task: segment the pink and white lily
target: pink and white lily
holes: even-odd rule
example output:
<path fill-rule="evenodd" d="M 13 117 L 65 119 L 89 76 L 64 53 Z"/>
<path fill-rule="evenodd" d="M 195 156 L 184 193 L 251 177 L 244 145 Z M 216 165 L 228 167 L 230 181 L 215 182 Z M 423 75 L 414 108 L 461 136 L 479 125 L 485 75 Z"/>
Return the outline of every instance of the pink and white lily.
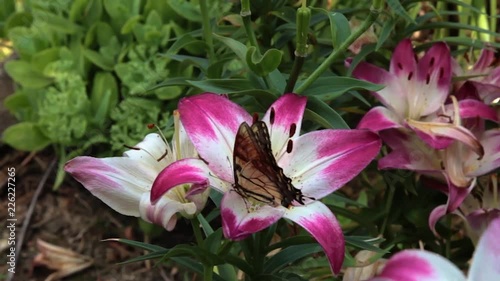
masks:
<path fill-rule="evenodd" d="M 492 173 L 492 175 L 480 178 L 479 180 L 483 179 L 482 184 L 483 188 L 478 189 L 478 191 L 468 195 L 457 211 L 453 212 L 463 218 L 465 222 L 467 234 L 476 245 L 479 238 L 485 230 L 492 220 L 500 218 L 500 196 L 498 188 L 498 175 Z"/>
<path fill-rule="evenodd" d="M 444 205 L 436 207 L 430 215 L 429 224 L 433 231 L 436 223 L 441 217 L 448 213 L 454 212 L 461 204 L 475 186 L 477 177 L 487 174 L 500 166 L 500 129 L 492 129 L 478 134 L 477 138 L 484 153 L 480 155 L 468 146 L 460 142 L 455 142 L 445 149 L 439 150 L 433 149 L 414 134 L 406 134 L 399 130 L 386 130 L 380 133 L 383 140 L 391 147 L 392 151 L 380 160 L 378 164 L 380 169 L 403 169 L 415 171 L 425 175 L 429 175 L 435 177 L 442 177 L 447 183 L 448 202 Z"/>
<path fill-rule="evenodd" d="M 382 142 L 377 135 L 367 130 L 322 130 L 300 135 L 301 123 L 306 104 L 306 97 L 290 94 L 285 94 L 272 104 L 262 119 L 266 124 L 269 130 L 273 155 L 286 176 L 291 179 L 292 184 L 304 194 L 304 205 L 295 202 L 287 208 L 280 205 L 275 207 L 249 198 L 242 198 L 238 193 L 233 191 L 234 180 L 233 167 L 233 151 L 237 130 L 243 122 L 252 123 L 253 117 L 241 107 L 223 96 L 210 93 L 206 93 L 182 99 L 178 105 L 182 121 L 191 140 L 199 153 L 201 159 L 184 159 L 174 163 L 161 172 L 154 184 L 151 195 L 153 202 L 178 183 L 194 183 L 202 187 L 207 184 L 224 194 L 221 204 L 221 212 L 224 236 L 234 240 L 240 240 L 273 224 L 283 217 L 292 220 L 309 231 L 323 248 L 330 262 L 333 272 L 338 273 L 341 268 L 344 255 L 344 240 L 341 228 L 333 213 L 319 199 L 333 192 L 349 181 L 365 168 L 378 153 Z"/>
<path fill-rule="evenodd" d="M 148 134 L 144 140 L 131 149 L 125 152 L 123 157 L 96 158 L 85 156 L 77 157 L 67 162 L 64 170 L 70 174 L 95 196 L 116 211 L 124 215 L 139 217 L 149 222 L 161 225 L 169 231 L 173 230 L 177 221 L 177 213 L 187 218 L 191 218 L 201 211 L 205 205 L 208 197 L 208 192 L 189 194 L 190 185 L 179 185 L 174 187 L 157 199 L 154 205 L 150 202 L 150 191 L 156 177 L 165 167 L 177 160 L 196 156 L 196 152 L 179 121 L 178 113 L 174 113 L 175 123 L 175 130 L 171 148 L 161 135 L 154 133 Z"/>
<path fill-rule="evenodd" d="M 369 281 L 472 281 L 485 281 L 500 280 L 500 245 L 497 238 L 500 234 L 500 218 L 491 222 L 489 226 L 482 236 L 476 249 L 473 258 L 467 277 L 463 274 L 461 270 L 448 260 L 441 256 L 431 252 L 420 250 L 406 250 L 396 254 L 388 260 L 381 274 Z"/>
<path fill-rule="evenodd" d="M 392 57 L 389 71 L 365 62 L 360 63 L 353 72 L 354 77 L 374 83 L 385 85 L 385 88 L 373 94 L 385 106 L 377 106 L 368 111 L 359 123 L 357 128 L 367 128 L 377 132 L 388 129 L 397 128 L 407 128 L 412 130 L 433 148 L 439 149 L 446 148 L 456 139 L 469 145 L 475 142 L 474 136 L 462 126 L 449 121 L 453 116 L 442 118 L 445 104 L 451 89 L 451 58 L 449 49 L 445 43 L 434 44 L 425 54 L 422 58 L 418 59 L 413 50 L 410 39 L 406 39 L 400 42 L 396 48 Z M 468 102 L 466 111 L 480 112 L 485 105 L 479 102 Z M 460 109 L 463 103 L 458 103 Z"/>
<path fill-rule="evenodd" d="M 453 71 L 456 76 L 471 76 L 467 79 L 477 88 L 477 97 L 485 103 L 490 104 L 496 99 L 500 98 L 500 67 L 493 67 L 496 62 L 494 50 L 490 48 L 484 48 L 481 52 L 480 56 L 475 64 L 469 69 L 463 70 L 456 60 L 452 62 L 453 67 Z M 460 86 L 462 83 L 458 83 Z"/>

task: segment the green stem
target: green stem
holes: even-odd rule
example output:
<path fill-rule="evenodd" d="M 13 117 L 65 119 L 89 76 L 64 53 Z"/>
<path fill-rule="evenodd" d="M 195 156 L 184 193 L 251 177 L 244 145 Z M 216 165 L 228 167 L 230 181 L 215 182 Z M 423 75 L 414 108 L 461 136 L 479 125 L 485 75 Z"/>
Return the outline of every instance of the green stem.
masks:
<path fill-rule="evenodd" d="M 249 41 L 250 45 L 256 47 L 258 50 L 258 45 L 256 37 L 253 29 L 252 26 L 251 17 L 250 19 L 251 13 L 245 14 L 242 13 L 241 15 L 243 20 L 243 24 Z"/>
<path fill-rule="evenodd" d="M 296 83 L 301 70 L 305 60 L 305 57 L 301 56 L 296 56 L 294 62 L 291 73 L 290 74 L 284 93 L 289 93 L 293 92 Z"/>
<path fill-rule="evenodd" d="M 200 223 L 196 216 L 195 217 L 191 219 L 191 223 L 193 230 L 194 235 L 197 243 L 200 248 L 203 244 L 203 238 L 200 226 Z"/>
<path fill-rule="evenodd" d="M 391 208 L 395 192 L 395 188 L 391 183 L 389 186 L 389 192 L 387 198 L 386 204 L 384 212 L 385 216 L 383 223 L 380 230 L 380 235 L 384 236 L 385 231 L 387 227 L 389 217 L 389 213 Z"/>
<path fill-rule="evenodd" d="M 204 281 L 212 281 L 213 277 L 213 266 L 205 265 L 204 266 Z"/>
<path fill-rule="evenodd" d="M 383 5 L 383 0 L 374 0 L 368 16 L 358 29 L 351 34 L 347 39 L 324 60 L 321 64 L 295 91 L 296 93 L 300 93 L 310 86 L 314 81 L 318 79 L 323 72 L 327 70 L 332 63 L 342 54 L 347 50 L 349 46 L 367 30 L 371 26 L 378 16 Z"/>
<path fill-rule="evenodd" d="M 201 0 L 199 1 L 200 5 L 200 8 L 202 17 L 203 37 L 208 47 L 209 59 L 210 63 L 213 63 L 215 59 L 215 54 L 214 50 L 212 33 L 211 26 L 208 9 L 207 6 L 207 0 Z"/>

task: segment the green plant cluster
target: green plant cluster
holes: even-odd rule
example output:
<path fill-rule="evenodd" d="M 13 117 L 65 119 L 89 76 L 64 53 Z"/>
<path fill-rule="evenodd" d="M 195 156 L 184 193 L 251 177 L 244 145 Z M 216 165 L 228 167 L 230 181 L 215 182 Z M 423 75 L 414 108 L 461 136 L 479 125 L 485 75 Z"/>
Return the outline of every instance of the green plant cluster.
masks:
<path fill-rule="evenodd" d="M 163 55 L 174 43 L 178 37 L 201 27 L 197 5 L 178 1 L 133 0 L 125 1 L 101 0 L 60 0 L 54 1 L 32 0 L 16 4 L 16 0 L 4 0 L 0 3 L 4 8 L 0 14 L 0 36 L 10 41 L 17 58 L 6 63 L 5 70 L 18 86 L 16 92 L 5 100 L 5 105 L 21 122 L 6 129 L 1 139 L 18 150 L 37 151 L 54 144 L 61 157 L 61 164 L 71 157 L 77 156 L 96 144 L 103 148 L 110 144 L 115 152 L 122 151 L 124 145 L 137 144 L 148 132 L 147 123 L 165 125 L 171 111 L 185 87 L 176 85 L 150 90 L 153 86 L 169 77 L 196 75 L 191 66 L 182 64 L 168 56 Z M 191 45 L 178 48 L 169 54 L 180 52 L 191 55 L 199 55 L 205 53 L 203 44 Z M 112 152 L 108 149 L 100 155 Z"/>

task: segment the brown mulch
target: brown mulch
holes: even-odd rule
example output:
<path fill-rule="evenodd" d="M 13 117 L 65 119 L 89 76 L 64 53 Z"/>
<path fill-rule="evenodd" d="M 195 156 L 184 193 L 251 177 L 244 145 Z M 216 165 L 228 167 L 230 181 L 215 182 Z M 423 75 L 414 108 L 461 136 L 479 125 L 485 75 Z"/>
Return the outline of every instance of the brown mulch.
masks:
<path fill-rule="evenodd" d="M 50 243 L 90 257 L 94 259 L 94 265 L 63 280 L 98 280 L 103 281 L 126 280 L 175 280 L 174 275 L 176 268 L 155 265 L 154 260 L 148 263 L 140 262 L 127 265 L 117 265 L 117 263 L 142 255 L 144 251 L 115 242 L 101 242 L 108 238 L 124 238 L 142 241 L 144 238 L 137 224 L 137 219 L 123 216 L 115 212 L 72 179 L 68 179 L 56 192 L 51 189 L 55 172 L 53 170 L 37 201 L 27 230 L 25 235 L 21 253 L 17 261 L 16 272 L 12 280 L 26 281 L 37 280 L 44 280 L 53 271 L 43 267 L 34 267 L 33 259 L 37 255 L 36 240 L 41 239 Z M 0 160 L 1 171 L 0 176 L 0 221 L 7 222 L 7 202 L 6 173 L 8 167 L 16 167 L 16 202 L 15 209 L 17 221 L 16 228 L 16 239 L 20 237 L 21 226 L 26 218 L 26 213 L 36 189 L 53 156 L 48 152 L 36 155 L 23 166 L 21 163 L 29 154 L 17 151 L 5 146 L 0 146 L 0 153 L 3 157 Z M 8 250 L 2 241 L 6 242 L 8 231 L 1 231 L 0 238 L 0 279 L 5 280 L 4 274 L 8 268 L 6 256 Z M 179 233 L 171 233 L 175 240 L 179 240 Z M 169 239 L 170 234 L 165 232 L 162 238 Z"/>

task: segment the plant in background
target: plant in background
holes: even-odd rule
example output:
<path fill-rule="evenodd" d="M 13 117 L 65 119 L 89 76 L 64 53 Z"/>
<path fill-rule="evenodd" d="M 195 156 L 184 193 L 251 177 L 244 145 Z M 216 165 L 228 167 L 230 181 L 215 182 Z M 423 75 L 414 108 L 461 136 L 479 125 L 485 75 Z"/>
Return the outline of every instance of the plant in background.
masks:
<path fill-rule="evenodd" d="M 470 230 L 483 230 L 495 217 L 499 200 L 488 200 L 490 195 L 496 198 L 499 158 L 498 152 L 497 67 L 489 50 L 480 55 L 479 48 L 497 49 L 496 10 L 475 1 L 466 4 L 459 1 L 302 1 L 298 3 L 278 0 L 232 1 L 213 0 L 117 1 L 108 0 L 40 1 L 24 1 L 21 9 L 7 16 L 0 11 L 1 32 L 7 36 L 20 59 L 6 63 L 6 70 L 20 87 L 4 104 L 22 121 L 4 132 L 3 140 L 19 149 L 35 151 L 53 145 L 63 163 L 72 158 L 65 168 L 117 211 L 138 216 L 172 229 L 176 211 L 185 210 L 193 227 L 194 243 L 177 245 L 169 249 L 157 245 L 121 239 L 114 239 L 148 252 L 127 262 L 151 259 L 172 260 L 204 280 L 342 280 L 343 269 L 373 262 L 421 246 L 465 269 L 475 246 L 465 234 L 464 227 L 444 214 L 457 213 L 466 218 Z M 169 160 L 191 157 L 168 164 L 162 152 L 165 144 L 155 135 L 147 136 L 147 124 L 156 123 L 170 135 L 168 117 L 178 104 L 183 124 L 199 155 L 187 154 Z M 376 131 L 385 144 L 377 167 L 368 164 L 378 151 L 379 143 L 375 133 L 348 129 L 355 127 Z M 92 158 L 81 155 L 107 156 L 137 142 L 137 149 L 129 149 L 123 158 Z M 203 209 L 199 201 L 178 205 L 199 195 L 204 200 L 208 192 L 213 203 Z M 352 258 L 360 251 L 371 251 L 368 261 Z M 466 54 L 479 60 L 471 69 Z M 123 193 L 107 193 L 112 186 Z M 133 178 L 137 166 L 143 173 Z M 116 165 L 127 165 L 127 169 L 116 169 Z M 247 111 L 263 117 L 262 122 Z M 374 99 L 363 92 L 376 93 Z M 208 185 L 221 193 L 208 191 Z M 485 185 L 484 178 L 494 179 Z M 227 95 L 201 94 L 207 92 Z"/>

